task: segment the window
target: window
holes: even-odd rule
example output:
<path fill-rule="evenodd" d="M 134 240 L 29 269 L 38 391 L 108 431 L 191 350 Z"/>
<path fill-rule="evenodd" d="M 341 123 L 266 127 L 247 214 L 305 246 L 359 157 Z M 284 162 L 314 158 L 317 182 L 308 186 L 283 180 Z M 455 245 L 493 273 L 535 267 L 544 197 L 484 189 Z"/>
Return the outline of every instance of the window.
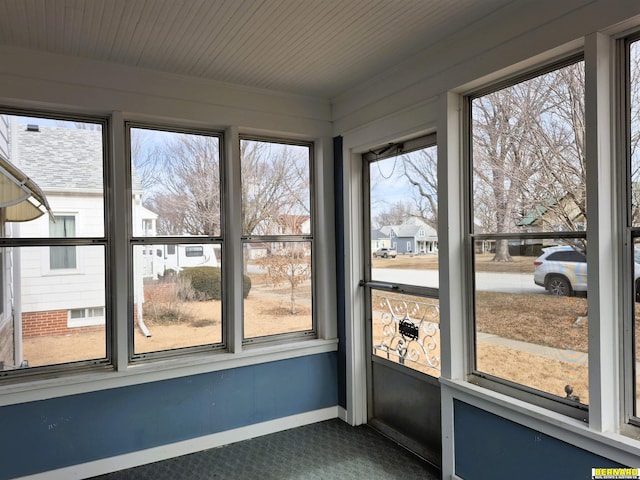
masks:
<path fill-rule="evenodd" d="M 0 303 L 13 308 L 14 315 L 8 317 L 13 324 L 14 341 L 3 344 L 1 376 L 13 377 L 38 371 L 70 371 L 82 366 L 103 366 L 111 362 L 108 338 L 110 323 L 105 321 L 110 307 L 107 301 L 106 257 L 110 244 L 106 237 L 105 216 L 106 202 L 104 180 L 106 120 L 92 117 L 76 117 L 20 112 L 0 111 L 0 124 L 6 125 L 11 134 L 6 137 L 9 146 L 0 150 L 8 152 L 1 174 L 12 184 L 24 199 L 21 208 L 11 210 L 11 206 L 1 209 L 0 243 L 2 291 L 6 297 Z M 77 227 L 81 218 L 83 229 Z"/>
<path fill-rule="evenodd" d="M 244 301 L 244 340 L 249 341 L 281 334 L 304 335 L 314 334 L 313 303 L 313 261 L 313 213 L 311 198 L 312 145 L 271 141 L 266 139 L 242 138 L 241 142 L 242 224 L 245 296 Z M 246 295 L 246 288 L 250 285 L 250 295 Z"/>
<path fill-rule="evenodd" d="M 222 275 L 222 253 L 223 241 L 221 201 L 221 135 L 214 132 L 167 130 L 149 126 L 129 124 L 128 129 L 131 153 L 130 174 L 132 194 L 132 210 L 131 243 L 133 255 L 133 319 L 130 325 L 133 342 L 132 356 L 134 360 L 198 349 L 222 348 L 225 342 L 223 335 L 222 300 L 225 287 Z M 137 220 L 144 216 L 155 218 L 155 227 L 136 230 L 135 225 L 144 225 Z M 150 247 L 157 253 L 152 256 L 144 255 L 144 250 Z"/>
<path fill-rule="evenodd" d="M 73 269 L 77 268 L 76 251 L 76 246 L 63 246 L 61 247 L 50 247 L 50 269 Z M 75 237 L 75 216 L 64 215 L 66 216 L 56 216 L 50 219 L 49 229 L 51 237 L 66 238 L 70 238 Z"/>
<path fill-rule="evenodd" d="M 626 226 L 627 234 L 631 239 L 627 253 L 625 265 L 629 266 L 624 273 L 627 279 L 627 308 L 630 312 L 631 322 L 630 334 L 625 337 L 627 357 L 632 359 L 627 370 L 627 410 L 632 423 L 640 426 L 640 369 L 635 367 L 640 359 L 640 278 L 640 205 L 638 201 L 640 197 L 640 43 L 637 36 L 626 42 L 627 76 L 626 103 L 627 125 L 626 152 L 628 157 L 627 162 L 627 171 Z"/>
<path fill-rule="evenodd" d="M 78 327 L 102 325 L 105 319 L 104 311 L 104 307 L 91 307 L 87 308 L 78 308 L 69 310 L 68 328 Z"/>
<path fill-rule="evenodd" d="M 185 253 L 186 257 L 199 257 L 203 256 L 203 247 L 201 246 L 189 246 L 185 247 Z"/>
<path fill-rule="evenodd" d="M 470 207 L 469 226 L 473 279 L 473 381 L 565 411 L 584 419 L 589 399 L 587 366 L 588 344 L 586 261 L 586 190 L 584 146 L 584 63 L 578 59 L 572 59 L 502 87 L 486 90 L 468 98 L 470 142 Z"/>

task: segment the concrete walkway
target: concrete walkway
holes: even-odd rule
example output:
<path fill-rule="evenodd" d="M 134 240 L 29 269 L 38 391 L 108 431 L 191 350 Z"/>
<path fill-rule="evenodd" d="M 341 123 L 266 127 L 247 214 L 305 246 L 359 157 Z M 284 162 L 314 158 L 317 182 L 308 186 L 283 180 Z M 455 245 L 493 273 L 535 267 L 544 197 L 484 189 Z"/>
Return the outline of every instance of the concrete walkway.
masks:
<path fill-rule="evenodd" d="M 499 345 L 518 350 L 560 361 L 582 365 L 586 368 L 588 363 L 588 354 L 584 352 L 560 349 L 507 338 L 487 333 L 477 332 L 476 336 L 479 341 L 495 345 Z"/>

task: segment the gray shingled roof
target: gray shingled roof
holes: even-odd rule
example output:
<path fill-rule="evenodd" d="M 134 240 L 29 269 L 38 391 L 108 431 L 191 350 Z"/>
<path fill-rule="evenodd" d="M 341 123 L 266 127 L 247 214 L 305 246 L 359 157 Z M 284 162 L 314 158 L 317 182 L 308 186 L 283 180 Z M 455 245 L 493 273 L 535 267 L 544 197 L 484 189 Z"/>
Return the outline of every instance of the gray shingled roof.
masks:
<path fill-rule="evenodd" d="M 27 131 L 26 125 L 19 125 L 18 137 L 19 155 L 18 165 L 20 169 L 37 183 L 45 192 L 53 190 L 86 191 L 103 191 L 103 184 L 102 153 L 103 149 L 101 132 L 92 130 L 66 128 L 62 127 L 40 126 L 38 131 Z M 141 184 L 134 172 L 133 185 L 134 190 L 141 190 Z"/>

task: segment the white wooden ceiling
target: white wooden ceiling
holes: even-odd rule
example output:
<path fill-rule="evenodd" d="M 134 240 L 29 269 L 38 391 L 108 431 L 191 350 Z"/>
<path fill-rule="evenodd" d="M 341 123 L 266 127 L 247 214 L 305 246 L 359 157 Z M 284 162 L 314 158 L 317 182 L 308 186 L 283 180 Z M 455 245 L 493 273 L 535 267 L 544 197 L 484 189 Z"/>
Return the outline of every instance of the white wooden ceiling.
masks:
<path fill-rule="evenodd" d="M 470 25 L 513 0 L 0 0 L 0 44 L 4 45 L 113 62 L 150 69 L 238 84 L 326 98 L 333 98 L 429 46 Z"/>

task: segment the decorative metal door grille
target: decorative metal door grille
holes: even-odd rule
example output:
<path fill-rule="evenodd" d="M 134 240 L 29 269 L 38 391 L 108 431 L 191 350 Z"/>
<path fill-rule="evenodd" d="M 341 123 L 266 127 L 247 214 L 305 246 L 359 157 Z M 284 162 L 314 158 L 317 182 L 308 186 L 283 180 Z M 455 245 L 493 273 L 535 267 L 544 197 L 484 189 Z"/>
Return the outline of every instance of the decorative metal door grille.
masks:
<path fill-rule="evenodd" d="M 378 293 L 372 293 L 372 314 L 373 354 L 399 363 L 406 366 L 435 376 L 439 376 L 440 366 L 440 346 L 439 305 L 435 299 L 424 300 L 420 297 L 403 296 L 395 294 L 382 295 Z"/>

